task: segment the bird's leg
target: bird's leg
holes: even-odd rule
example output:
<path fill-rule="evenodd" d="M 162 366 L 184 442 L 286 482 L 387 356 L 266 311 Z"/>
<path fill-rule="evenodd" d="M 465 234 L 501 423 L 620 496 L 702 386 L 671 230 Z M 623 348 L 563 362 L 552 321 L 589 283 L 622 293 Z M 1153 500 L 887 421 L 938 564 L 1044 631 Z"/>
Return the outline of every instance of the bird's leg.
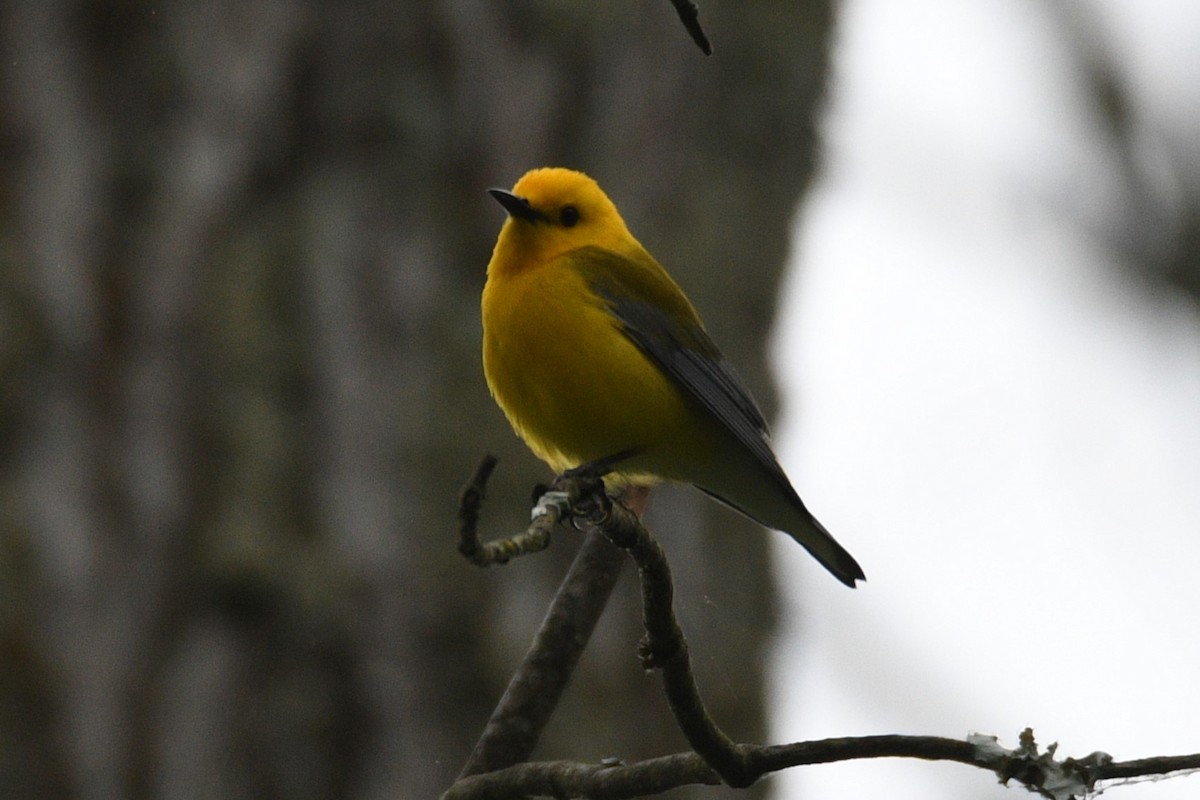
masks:
<path fill-rule="evenodd" d="M 541 492 L 537 497 L 535 511 L 546 503 L 569 503 L 572 513 L 572 524 L 580 530 L 580 523 L 599 524 L 607 518 L 612 504 L 604 487 L 603 476 L 611 472 L 618 463 L 636 454 L 638 450 L 630 448 L 564 471 L 549 489 Z"/>
<path fill-rule="evenodd" d="M 616 499 L 636 515 L 638 519 L 641 519 L 645 512 L 649 497 L 650 487 L 645 485 L 632 484 L 625 487 Z"/>
<path fill-rule="evenodd" d="M 565 471 L 561 477 L 568 478 L 598 479 L 611 472 L 619 463 L 636 455 L 640 452 L 640 448 L 629 448 L 618 452 L 583 464 Z"/>

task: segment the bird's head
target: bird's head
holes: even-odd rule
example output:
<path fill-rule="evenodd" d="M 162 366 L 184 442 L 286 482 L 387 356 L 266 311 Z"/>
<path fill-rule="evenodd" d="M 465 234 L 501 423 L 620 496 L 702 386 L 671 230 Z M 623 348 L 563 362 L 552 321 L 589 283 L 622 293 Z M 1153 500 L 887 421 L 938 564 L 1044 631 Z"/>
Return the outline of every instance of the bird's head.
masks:
<path fill-rule="evenodd" d="M 506 268 L 523 269 L 532 264 L 542 264 L 567 251 L 590 245 L 621 252 L 640 247 L 628 230 L 616 208 L 594 180 L 583 173 L 563 168 L 540 168 L 526 173 L 511 190 L 493 189 L 488 191 L 510 214 L 498 238 L 493 265 L 504 264 Z"/>

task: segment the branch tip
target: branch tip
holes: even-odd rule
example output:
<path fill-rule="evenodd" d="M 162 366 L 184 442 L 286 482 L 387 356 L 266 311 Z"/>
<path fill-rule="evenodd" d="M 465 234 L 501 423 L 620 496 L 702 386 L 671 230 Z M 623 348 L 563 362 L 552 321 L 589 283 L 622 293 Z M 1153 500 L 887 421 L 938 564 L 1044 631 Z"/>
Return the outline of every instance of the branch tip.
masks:
<path fill-rule="evenodd" d="M 487 482 L 498 461 L 495 457 L 489 454 L 484 457 L 470 480 L 460 492 L 458 517 L 459 525 L 458 551 L 476 566 L 487 566 L 506 563 L 513 558 L 546 549 L 550 543 L 552 530 L 565 515 L 570 513 L 570 505 L 563 492 L 543 492 L 533 512 L 531 521 L 526 530 L 513 536 L 488 542 L 481 542 L 478 531 L 478 521 Z"/>
<path fill-rule="evenodd" d="M 699 14 L 697 6 L 689 0 L 671 0 L 685 28 L 693 40 L 706 56 L 711 56 L 713 51 L 710 43 L 699 22 Z"/>

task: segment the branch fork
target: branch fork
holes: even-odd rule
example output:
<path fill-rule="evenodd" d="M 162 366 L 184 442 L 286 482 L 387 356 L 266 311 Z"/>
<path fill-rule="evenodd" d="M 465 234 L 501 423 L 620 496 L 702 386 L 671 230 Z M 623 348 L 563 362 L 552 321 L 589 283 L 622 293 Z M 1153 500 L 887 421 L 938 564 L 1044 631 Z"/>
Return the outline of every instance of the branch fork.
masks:
<path fill-rule="evenodd" d="M 442 800 L 548 796 L 558 798 L 635 798 L 691 784 L 724 784 L 746 788 L 767 773 L 801 765 L 867 758 L 898 757 L 953 761 L 993 771 L 1003 784 L 1014 780 L 1048 800 L 1069 800 L 1089 796 L 1101 782 L 1200 770 L 1200 754 L 1118 762 L 1098 751 L 1079 759 L 1056 760 L 1056 743 L 1040 751 L 1031 728 L 1021 732 L 1016 749 L 1005 749 L 994 736 L 972 734 L 964 740 L 939 737 L 891 735 L 838 738 L 769 746 L 734 743 L 714 722 L 704 706 L 692 672 L 687 642 L 673 612 L 673 586 L 663 549 L 627 504 L 609 496 L 599 478 L 575 475 L 560 477 L 537 501 L 529 528 L 507 539 L 481 543 L 476 528 L 485 485 L 497 461 L 488 456 L 460 496 L 459 549 L 472 563 L 485 566 L 546 548 L 552 528 L 568 520 L 587 536 L 533 643 L 455 784 L 443 795 Z M 670 709 L 693 751 L 628 764 L 609 759 L 599 764 L 528 761 L 610 594 L 626 554 L 632 556 L 640 576 L 645 634 L 638 651 L 643 667 L 660 671 Z"/>

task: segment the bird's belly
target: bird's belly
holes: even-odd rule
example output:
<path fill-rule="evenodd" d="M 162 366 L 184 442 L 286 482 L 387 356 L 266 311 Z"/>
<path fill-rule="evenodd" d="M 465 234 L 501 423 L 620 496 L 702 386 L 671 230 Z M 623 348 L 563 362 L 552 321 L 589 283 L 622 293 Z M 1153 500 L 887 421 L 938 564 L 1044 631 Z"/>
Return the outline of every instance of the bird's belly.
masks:
<path fill-rule="evenodd" d="M 517 432 L 540 458 L 557 471 L 630 450 L 637 453 L 618 466 L 618 472 L 631 481 L 649 478 L 686 479 L 686 465 L 710 461 L 712 446 L 696 432 L 705 428 L 696 421 L 697 408 L 622 331 L 601 300 L 579 283 L 547 287 L 544 281 L 528 280 L 507 285 L 502 306 L 484 293 L 484 365 L 490 389 Z"/>

